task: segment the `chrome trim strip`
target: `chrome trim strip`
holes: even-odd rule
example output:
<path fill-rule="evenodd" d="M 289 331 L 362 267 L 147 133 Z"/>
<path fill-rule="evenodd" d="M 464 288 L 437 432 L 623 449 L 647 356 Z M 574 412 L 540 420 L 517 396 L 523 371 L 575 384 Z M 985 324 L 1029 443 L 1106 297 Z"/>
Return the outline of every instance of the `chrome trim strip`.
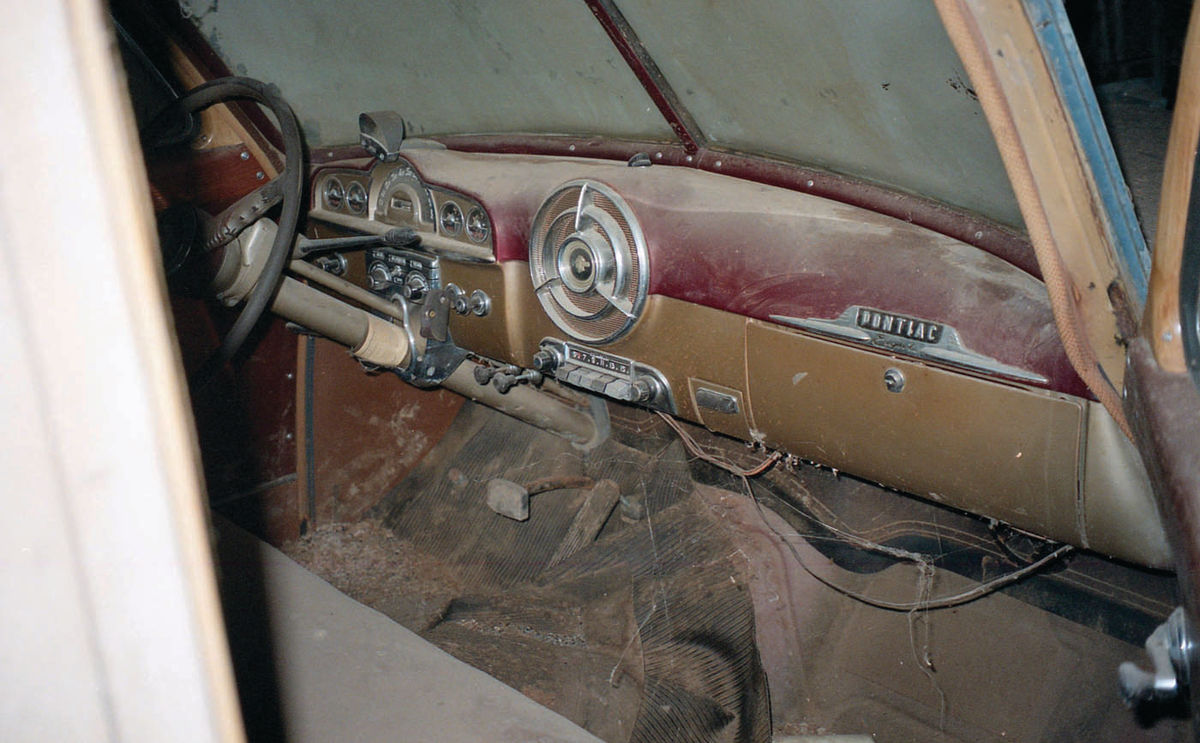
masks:
<path fill-rule="evenodd" d="M 853 304 L 835 319 L 815 318 L 799 318 L 773 314 L 768 317 L 773 321 L 819 334 L 868 345 L 873 349 L 896 353 L 1038 384 L 1046 384 L 1050 381 L 1043 375 L 1003 363 L 993 358 L 967 349 L 963 344 L 957 330 L 945 324 Z M 862 317 L 880 317 L 897 320 L 897 326 L 903 327 L 918 323 L 935 329 L 936 341 L 928 341 L 892 332 L 886 332 L 863 327 L 861 323 Z"/>

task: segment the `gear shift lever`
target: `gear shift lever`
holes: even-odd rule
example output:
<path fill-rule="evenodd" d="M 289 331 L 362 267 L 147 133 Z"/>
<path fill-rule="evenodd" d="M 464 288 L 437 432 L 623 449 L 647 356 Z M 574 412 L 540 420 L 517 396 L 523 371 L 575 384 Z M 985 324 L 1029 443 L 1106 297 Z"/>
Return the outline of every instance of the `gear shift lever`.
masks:
<path fill-rule="evenodd" d="M 303 259 L 313 254 L 339 251 L 362 250 L 379 247 L 404 248 L 412 248 L 420 244 L 420 236 L 411 228 L 394 228 L 381 235 L 372 235 L 319 239 L 300 238 L 294 252 L 294 258 Z"/>

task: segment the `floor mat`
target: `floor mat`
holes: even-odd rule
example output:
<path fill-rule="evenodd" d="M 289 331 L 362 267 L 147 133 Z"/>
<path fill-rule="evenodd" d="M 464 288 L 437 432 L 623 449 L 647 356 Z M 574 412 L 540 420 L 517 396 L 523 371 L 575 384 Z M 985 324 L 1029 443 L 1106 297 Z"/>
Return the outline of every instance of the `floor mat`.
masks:
<path fill-rule="evenodd" d="M 606 739 L 649 743 L 660 741 L 769 741 L 770 729 L 766 679 L 756 649 L 753 605 L 745 590 L 745 576 L 731 558 L 735 547 L 694 494 L 686 458 L 679 443 L 639 437 L 643 450 L 613 439 L 585 455 L 562 440 L 507 417 L 477 410 L 466 413 L 461 425 L 470 432 L 448 452 L 437 452 L 375 510 L 375 515 L 398 537 L 455 572 L 462 591 L 422 632 L 433 641 L 522 690 Z M 614 481 L 638 518 L 623 518 L 615 508 L 594 539 L 565 555 L 561 549 L 592 490 L 559 490 L 531 496 L 529 520 L 520 523 L 490 511 L 484 493 L 492 477 L 523 483 L 553 477 Z"/>
<path fill-rule="evenodd" d="M 1021 740 L 1170 741 L 1187 739 L 1188 721 L 1170 720 L 1143 727 L 1119 704 L 1114 669 L 1123 660 L 1145 661 L 1139 643 L 1120 639 L 1137 625 L 1103 626 L 1091 614 L 1059 610 L 1034 594 L 1040 592 L 1080 604 L 1066 588 L 1086 585 L 1100 616 L 1112 616 L 1115 607 L 1152 617 L 1165 598 L 1138 583 L 1148 576 L 1129 568 L 1080 554 L 1055 569 L 960 608 L 914 615 L 871 609 L 807 575 L 780 537 L 792 540 L 805 560 L 839 572 L 869 595 L 914 596 L 913 566 L 831 548 L 804 517 L 785 521 L 786 501 L 766 487 L 711 477 L 654 415 L 614 406 L 613 437 L 586 455 L 561 440 L 489 410 L 468 406 L 429 457 L 359 525 L 324 525 L 291 552 L 350 594 L 608 741 L 766 741 L 784 734 L 874 734 L 876 740 Z M 770 473 L 776 483 L 810 494 L 823 517 L 883 541 L 918 538 L 943 545 L 935 591 L 960 591 L 982 576 L 954 567 L 970 554 L 987 577 L 1016 565 L 990 546 L 988 528 L 967 535 L 967 517 L 917 513 L 930 505 L 822 470 L 786 463 Z M 562 489 L 531 496 L 529 521 L 517 522 L 492 512 L 485 501 L 487 482 L 498 477 L 525 484 L 548 477 L 613 479 L 626 502 L 580 537 L 580 514 L 597 517 L 592 489 Z M 760 462 L 763 454 L 728 440 L 725 456 Z"/>

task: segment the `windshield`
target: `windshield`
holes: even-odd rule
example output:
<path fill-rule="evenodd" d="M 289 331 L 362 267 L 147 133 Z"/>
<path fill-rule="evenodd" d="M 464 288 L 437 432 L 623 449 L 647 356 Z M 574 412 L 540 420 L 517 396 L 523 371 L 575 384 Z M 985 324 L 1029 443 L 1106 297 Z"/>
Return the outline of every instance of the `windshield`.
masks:
<path fill-rule="evenodd" d="M 568 134 L 604 134 L 626 138 L 669 140 L 673 133 L 582 0 L 533 0 L 426 2 L 418 0 L 335 3 L 306 0 L 224 0 L 204 10 L 187 9 L 214 48 L 233 71 L 275 83 L 296 111 L 311 146 L 358 143 L 358 112 L 393 109 L 405 118 L 410 134 L 538 132 Z"/>
<path fill-rule="evenodd" d="M 970 210 L 1015 227 L 1023 223 L 981 108 L 930 0 L 805 0 L 760 0 L 696 5 L 679 0 L 621 0 L 620 9 L 699 129 L 705 144 L 753 154 L 770 155 L 875 181 Z M 401 112 L 413 134 L 535 133 L 602 136 L 655 141 L 673 140 L 671 129 L 583 0 L 544 0 L 330 3 L 307 0 L 224 0 L 220 3 L 185 2 L 183 8 L 234 72 L 275 82 L 296 110 L 313 146 L 355 143 L 358 112 L 387 109 Z"/>

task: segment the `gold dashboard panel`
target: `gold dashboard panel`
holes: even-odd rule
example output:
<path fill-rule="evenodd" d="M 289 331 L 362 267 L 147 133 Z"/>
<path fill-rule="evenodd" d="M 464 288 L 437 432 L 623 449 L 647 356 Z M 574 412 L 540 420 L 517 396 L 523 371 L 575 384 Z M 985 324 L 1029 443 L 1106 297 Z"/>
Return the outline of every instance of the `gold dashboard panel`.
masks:
<path fill-rule="evenodd" d="M 652 365 L 666 376 L 681 417 L 698 422 L 705 422 L 694 406 L 688 380 L 694 378 L 744 392 L 746 386 L 743 361 L 745 317 L 670 298 L 651 295 L 634 330 L 616 342 L 597 347 L 607 352 Z M 457 344 L 481 355 L 527 367 L 541 340 L 547 337 L 571 340 L 548 319 L 534 293 L 527 263 L 515 261 L 489 265 L 442 262 L 442 278 L 467 290 L 482 289 L 493 298 L 493 311 L 486 317 L 452 316 L 450 330 Z M 709 426 L 716 430 L 748 438 L 748 427 L 744 420 Z"/>
<path fill-rule="evenodd" d="M 1082 526 L 1077 491 L 1082 415 L 1081 401 L 1061 395 L 1008 386 L 854 348 L 751 320 L 747 326 L 747 365 L 753 421 L 770 445 L 939 502 L 983 513 L 1054 539 L 1078 543 Z M 884 378 L 890 368 L 904 377 L 901 391 L 890 392 Z"/>
<path fill-rule="evenodd" d="M 767 446 L 960 509 L 999 519 L 1019 528 L 1146 565 L 1167 565 L 1165 541 L 1137 454 L 1121 435 L 1100 436 L 1107 418 L 1099 407 L 1069 395 L 1002 383 L 885 354 L 681 300 L 651 294 L 636 326 L 624 337 L 598 349 L 657 368 L 669 384 L 678 415 L 720 433 Z M 450 331 L 457 345 L 480 356 L 528 368 L 542 338 L 569 340 L 546 316 L 533 291 L 527 262 L 478 263 L 442 256 L 442 280 L 466 291 L 483 290 L 491 299 L 491 312 L 484 316 L 450 314 Z M 737 410 L 721 411 L 695 403 L 701 388 L 734 401 Z M 892 369 L 904 377 L 903 390 L 889 391 L 884 376 Z M 353 255 L 348 278 L 362 282 L 361 258 Z M 345 228 L 324 226 L 318 232 L 343 232 Z"/>
<path fill-rule="evenodd" d="M 786 452 L 952 506 L 983 513 L 1055 539 L 1079 543 L 1083 524 L 1078 510 L 1079 460 L 1084 414 L 1081 401 L 1059 394 L 1010 386 L 864 350 L 679 300 L 651 295 L 642 318 L 630 334 L 602 349 L 656 367 L 669 381 L 680 416 L 738 438 L 761 440 Z M 482 288 L 493 297 L 494 309 L 490 317 L 453 317 L 451 329 L 457 343 L 485 356 L 526 366 L 544 336 L 566 338 L 547 320 L 534 295 L 525 262 L 482 265 L 443 262 L 444 277 L 467 289 Z M 740 411 L 730 415 L 696 407 L 694 395 L 699 385 L 737 397 Z M 887 370 L 896 369 L 906 380 L 900 392 L 889 392 L 884 380 Z"/>

